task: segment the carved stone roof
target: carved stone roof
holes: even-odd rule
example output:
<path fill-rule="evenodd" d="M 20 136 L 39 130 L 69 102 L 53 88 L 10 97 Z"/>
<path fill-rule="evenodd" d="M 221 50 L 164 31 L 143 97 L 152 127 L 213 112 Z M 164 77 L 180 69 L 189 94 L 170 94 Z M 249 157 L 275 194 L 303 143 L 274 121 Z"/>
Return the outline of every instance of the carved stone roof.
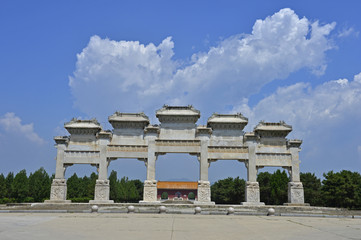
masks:
<path fill-rule="evenodd" d="M 200 111 L 195 109 L 194 107 L 190 105 L 186 106 L 172 106 L 164 105 L 162 108 L 156 111 L 156 116 L 159 120 L 161 122 L 190 122 L 195 123 L 200 117 Z"/>
<path fill-rule="evenodd" d="M 102 129 L 99 123 L 96 119 L 86 120 L 81 120 L 74 118 L 69 122 L 65 123 L 64 126 L 70 134 L 95 134 L 101 130 Z"/>
<path fill-rule="evenodd" d="M 288 133 L 292 131 L 292 126 L 288 125 L 283 121 L 277 122 L 279 123 L 269 122 L 265 122 L 261 121 L 254 129 L 254 132 L 258 135 L 262 137 L 285 137 L 289 134 Z"/>
<path fill-rule="evenodd" d="M 64 127 L 67 128 L 96 128 L 101 129 L 101 127 L 99 123 L 96 119 L 86 120 L 78 120 L 77 118 L 73 118 L 72 120 L 64 124 Z"/>
<path fill-rule="evenodd" d="M 108 117 L 108 120 L 114 128 L 128 128 L 126 127 L 133 128 L 143 128 L 148 125 L 149 125 L 149 118 L 143 113 L 125 113 L 115 112 L 114 114 Z"/>
<path fill-rule="evenodd" d="M 302 144 L 302 140 L 296 139 L 290 139 L 292 140 L 288 140 L 287 144 L 289 148 L 290 147 L 300 148 L 301 144 Z"/>
<path fill-rule="evenodd" d="M 208 119 L 207 124 L 207 126 L 210 127 L 215 128 L 234 129 L 243 130 L 243 128 L 247 125 L 248 121 L 249 120 L 240 113 L 234 114 L 221 114 L 215 113 Z"/>

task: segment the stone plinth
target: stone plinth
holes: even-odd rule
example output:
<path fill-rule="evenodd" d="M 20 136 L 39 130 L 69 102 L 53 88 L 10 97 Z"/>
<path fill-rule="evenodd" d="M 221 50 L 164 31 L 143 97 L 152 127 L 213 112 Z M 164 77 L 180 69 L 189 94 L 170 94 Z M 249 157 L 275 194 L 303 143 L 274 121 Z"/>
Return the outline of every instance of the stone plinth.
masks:
<path fill-rule="evenodd" d="M 260 196 L 259 183 L 257 182 L 251 182 L 247 181 L 246 184 L 245 194 L 246 202 L 243 202 L 240 204 L 245 205 L 264 205 L 264 203 L 262 202 L 260 202 Z"/>
<path fill-rule="evenodd" d="M 51 189 L 50 200 L 46 200 L 45 203 L 68 203 L 72 202 L 70 200 L 66 200 L 67 194 L 67 188 L 66 179 L 53 179 L 52 186 L 51 184 Z"/>
<path fill-rule="evenodd" d="M 140 201 L 140 203 L 159 203 L 161 202 L 157 201 L 157 181 L 155 180 L 145 180 L 144 182 L 144 186 L 143 201 Z"/>
<path fill-rule="evenodd" d="M 304 191 L 302 182 L 289 182 L 288 185 L 288 202 L 292 204 L 304 204 Z"/>
<path fill-rule="evenodd" d="M 90 200 L 89 203 L 114 203 L 114 201 L 113 200 L 109 200 L 109 190 L 110 192 L 109 184 L 109 180 L 96 180 L 95 191 L 94 200 Z"/>
<path fill-rule="evenodd" d="M 216 204 L 213 202 L 211 202 L 211 198 L 210 183 L 209 181 L 198 181 L 198 197 L 197 201 L 193 202 L 196 204 Z"/>

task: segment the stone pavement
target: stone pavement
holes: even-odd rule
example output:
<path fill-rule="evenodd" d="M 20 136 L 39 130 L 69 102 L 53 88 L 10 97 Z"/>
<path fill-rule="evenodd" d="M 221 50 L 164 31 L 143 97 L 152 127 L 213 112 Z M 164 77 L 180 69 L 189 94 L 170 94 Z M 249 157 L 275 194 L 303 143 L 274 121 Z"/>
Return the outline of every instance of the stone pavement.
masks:
<path fill-rule="evenodd" d="M 106 240 L 111 239 L 155 239 L 159 240 L 168 239 L 223 239 L 279 239 L 325 239 L 329 240 L 336 239 L 361 239 L 361 218 L 343 218 L 294 217 L 274 216 L 208 215 L 174 214 L 139 214 L 105 213 L 0 213 L 0 240 L 17 239 L 32 239 L 36 240 L 49 239 L 88 239 Z"/>

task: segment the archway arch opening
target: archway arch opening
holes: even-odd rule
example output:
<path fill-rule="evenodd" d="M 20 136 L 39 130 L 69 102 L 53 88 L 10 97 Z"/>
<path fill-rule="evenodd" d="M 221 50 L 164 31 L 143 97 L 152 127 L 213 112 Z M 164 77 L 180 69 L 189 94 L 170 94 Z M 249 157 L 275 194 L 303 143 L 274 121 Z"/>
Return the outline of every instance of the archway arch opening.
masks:
<path fill-rule="evenodd" d="M 73 202 L 88 202 L 94 199 L 94 194 L 96 181 L 98 178 L 97 168 L 88 164 L 75 164 L 67 167 L 65 173 L 65 177 L 67 180 L 67 199 Z"/>
<path fill-rule="evenodd" d="M 267 205 L 281 205 L 288 202 L 288 185 L 290 177 L 287 170 L 280 167 L 265 167 L 258 170 L 257 180 L 259 184 L 260 190 L 260 201 L 265 203 Z"/>

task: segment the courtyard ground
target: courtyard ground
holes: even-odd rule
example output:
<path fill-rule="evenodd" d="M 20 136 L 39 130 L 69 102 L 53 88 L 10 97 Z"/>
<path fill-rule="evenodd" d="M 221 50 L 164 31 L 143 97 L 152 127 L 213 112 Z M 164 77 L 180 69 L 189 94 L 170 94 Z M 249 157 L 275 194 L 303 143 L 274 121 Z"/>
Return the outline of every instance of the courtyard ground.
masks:
<path fill-rule="evenodd" d="M 55 240 L 60 239 L 96 239 L 100 240 L 115 239 L 155 239 L 159 240 L 168 239 L 215 239 L 219 240 L 230 239 L 304 239 L 361 239 L 361 218 L 339 217 L 317 217 L 265 216 L 223 215 L 164 214 L 145 214 L 137 213 L 131 214 L 119 213 L 37 213 L 21 212 L 23 213 L 0 213 L 0 240 L 17 239 Z"/>

